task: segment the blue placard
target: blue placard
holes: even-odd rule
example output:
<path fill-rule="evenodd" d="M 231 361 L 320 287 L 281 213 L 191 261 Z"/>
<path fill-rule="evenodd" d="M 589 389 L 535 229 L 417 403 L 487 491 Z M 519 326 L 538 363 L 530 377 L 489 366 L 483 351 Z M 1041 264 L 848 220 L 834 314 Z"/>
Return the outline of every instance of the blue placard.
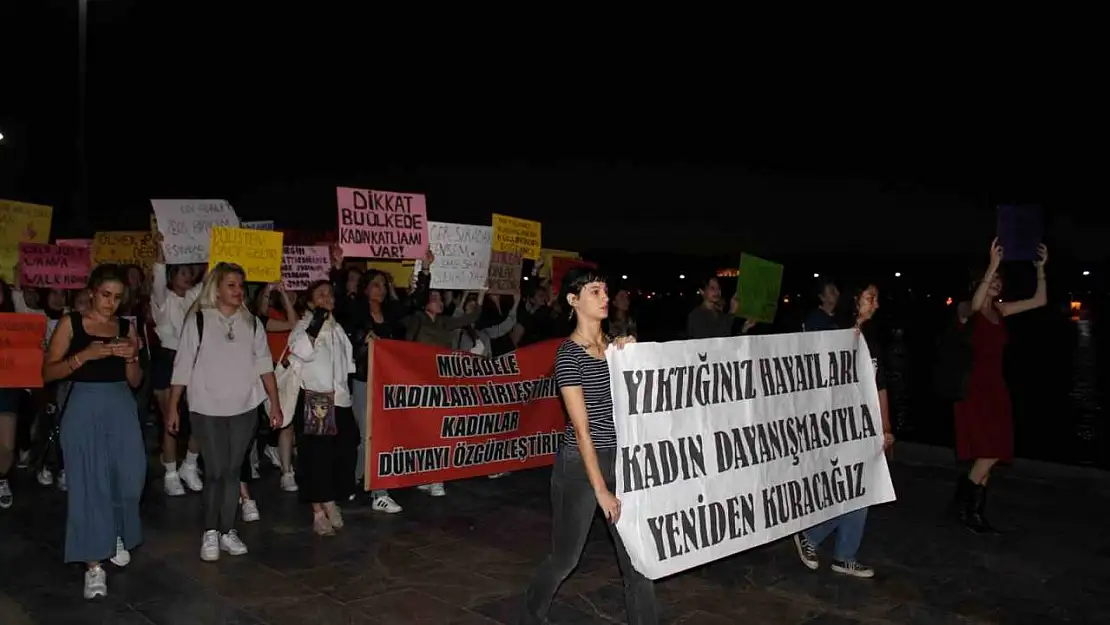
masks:
<path fill-rule="evenodd" d="M 1000 244 L 1004 249 L 1004 261 L 1031 261 L 1037 259 L 1037 247 L 1043 242 L 1043 223 L 1041 210 L 1039 206 L 1022 205 L 1004 205 L 997 208 L 997 235 Z"/>

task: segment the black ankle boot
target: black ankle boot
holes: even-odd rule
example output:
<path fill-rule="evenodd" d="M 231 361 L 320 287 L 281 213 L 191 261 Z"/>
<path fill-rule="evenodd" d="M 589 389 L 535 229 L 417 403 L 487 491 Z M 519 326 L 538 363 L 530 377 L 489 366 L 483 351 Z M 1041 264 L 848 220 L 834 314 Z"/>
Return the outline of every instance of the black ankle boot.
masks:
<path fill-rule="evenodd" d="M 986 504 L 988 491 L 989 489 L 985 484 L 980 487 L 980 493 L 978 497 L 977 511 L 978 520 L 985 533 L 996 535 L 1002 533 L 990 524 L 986 516 Z"/>
<path fill-rule="evenodd" d="M 966 500 L 965 511 L 962 519 L 966 527 L 973 532 L 977 534 L 988 534 L 995 533 L 992 527 L 986 521 L 982 513 L 985 507 L 986 490 L 984 486 L 968 481 L 969 494 Z"/>

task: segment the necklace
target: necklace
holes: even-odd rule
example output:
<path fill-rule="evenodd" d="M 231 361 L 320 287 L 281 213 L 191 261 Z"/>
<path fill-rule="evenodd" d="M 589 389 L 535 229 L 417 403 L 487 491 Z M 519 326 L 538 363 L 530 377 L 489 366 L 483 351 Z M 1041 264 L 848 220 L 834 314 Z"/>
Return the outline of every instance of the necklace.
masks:
<path fill-rule="evenodd" d="M 572 334 L 572 337 L 576 335 L 583 341 L 582 346 L 586 349 L 587 353 L 603 359 L 607 345 L 605 334 L 601 334 L 596 342 L 591 342 L 587 340 L 585 336 L 576 329 Z"/>

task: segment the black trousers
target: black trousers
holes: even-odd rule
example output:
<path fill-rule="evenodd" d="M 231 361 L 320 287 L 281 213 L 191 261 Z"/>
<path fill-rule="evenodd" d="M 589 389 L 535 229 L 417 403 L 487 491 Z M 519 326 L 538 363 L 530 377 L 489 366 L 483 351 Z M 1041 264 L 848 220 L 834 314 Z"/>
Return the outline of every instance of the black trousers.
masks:
<path fill-rule="evenodd" d="M 526 593 L 525 611 L 519 622 L 523 625 L 537 625 L 544 622 L 558 588 L 578 564 L 596 514 L 600 512 L 594 491 L 586 473 L 584 462 L 577 447 L 563 447 L 557 455 L 551 478 L 552 522 L 552 552 L 542 563 Z M 633 625 L 656 625 L 658 618 L 653 582 L 634 569 L 621 538 L 612 524 L 607 523 L 610 535 L 614 543 L 623 582 L 628 624 Z M 616 449 L 597 450 L 598 459 L 605 482 L 610 491 L 615 493 L 615 471 Z"/>
<path fill-rule="evenodd" d="M 257 429 L 257 411 L 252 409 L 248 412 L 233 416 L 208 416 L 192 412 L 193 426 L 200 448 L 205 470 L 205 483 L 202 495 L 204 506 L 205 530 L 218 530 L 224 534 L 234 529 L 239 497 L 239 478 L 243 457 Z"/>
<path fill-rule="evenodd" d="M 304 391 L 299 394 L 291 426 L 294 430 L 297 448 L 296 477 L 300 501 L 311 503 L 322 503 L 344 501 L 355 491 L 355 472 L 360 438 L 357 423 L 350 407 L 335 407 L 337 433 L 333 435 L 305 435 L 304 430 Z"/>

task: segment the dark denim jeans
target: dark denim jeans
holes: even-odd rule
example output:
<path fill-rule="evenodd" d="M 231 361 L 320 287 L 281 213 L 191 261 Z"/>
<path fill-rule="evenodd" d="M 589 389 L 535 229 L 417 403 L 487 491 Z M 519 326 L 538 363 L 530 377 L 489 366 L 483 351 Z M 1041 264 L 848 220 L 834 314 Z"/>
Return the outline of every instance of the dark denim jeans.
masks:
<path fill-rule="evenodd" d="M 519 622 L 523 625 L 536 625 L 544 622 L 558 588 L 578 564 L 595 515 L 600 512 L 594 492 L 587 476 L 584 463 L 577 447 L 563 447 L 556 457 L 551 479 L 552 519 L 552 552 L 541 565 L 526 594 L 525 612 Z M 655 625 L 658 621 L 653 582 L 634 569 L 618 533 L 612 524 L 607 524 L 614 543 L 623 580 L 628 624 L 633 625 Z M 610 491 L 615 493 L 615 471 L 616 449 L 597 451 L 602 474 Z"/>

